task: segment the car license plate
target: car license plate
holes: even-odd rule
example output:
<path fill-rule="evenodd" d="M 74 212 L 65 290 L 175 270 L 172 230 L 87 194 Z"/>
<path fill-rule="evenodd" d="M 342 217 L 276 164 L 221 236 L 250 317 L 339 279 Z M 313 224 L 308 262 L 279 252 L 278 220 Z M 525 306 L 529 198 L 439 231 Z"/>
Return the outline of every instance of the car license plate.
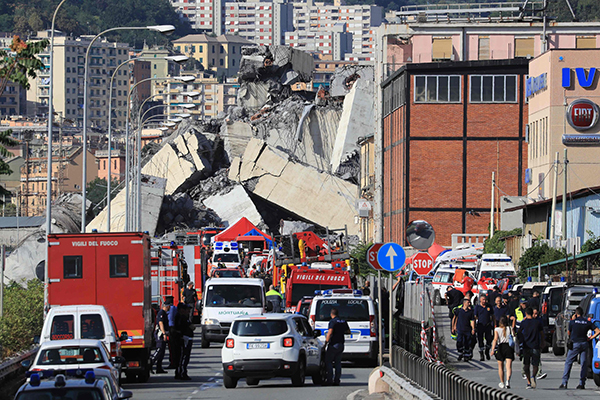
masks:
<path fill-rule="evenodd" d="M 269 343 L 247 343 L 247 349 L 268 349 L 269 347 Z"/>

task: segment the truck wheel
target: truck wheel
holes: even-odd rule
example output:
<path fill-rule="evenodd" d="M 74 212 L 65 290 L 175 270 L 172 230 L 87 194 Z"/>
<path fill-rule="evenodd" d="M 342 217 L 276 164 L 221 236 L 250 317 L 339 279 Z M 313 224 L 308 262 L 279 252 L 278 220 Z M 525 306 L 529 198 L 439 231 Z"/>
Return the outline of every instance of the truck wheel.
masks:
<path fill-rule="evenodd" d="M 552 342 L 552 346 L 553 354 L 556 356 L 563 356 L 565 352 L 565 351 L 564 347 L 558 345 L 557 340 L 556 333 L 557 332 L 553 333 Z"/>
<path fill-rule="evenodd" d="M 594 372 L 593 377 L 594 382 L 599 388 L 600 386 L 600 374 L 595 374 Z"/>
<path fill-rule="evenodd" d="M 252 386 L 257 386 L 259 384 L 260 380 L 256 378 L 246 378 L 246 381 L 247 385 Z"/>
<path fill-rule="evenodd" d="M 234 378 L 227 375 L 223 375 L 223 383 L 225 388 L 229 389 L 236 388 L 238 380 L 237 378 Z"/>
<path fill-rule="evenodd" d="M 441 297 L 440 292 L 436 290 L 435 292 L 434 299 L 434 305 L 436 305 L 438 306 L 442 304 L 442 300 Z"/>
<path fill-rule="evenodd" d="M 304 385 L 305 381 L 305 363 L 304 358 L 300 358 L 299 362 L 298 363 L 298 369 L 295 375 L 291 377 L 292 383 L 292 385 L 296 387 L 300 387 Z"/>
<path fill-rule="evenodd" d="M 201 339 L 201 348 L 209 348 L 210 346 L 210 342 L 205 338 L 204 334 L 202 334 Z"/>

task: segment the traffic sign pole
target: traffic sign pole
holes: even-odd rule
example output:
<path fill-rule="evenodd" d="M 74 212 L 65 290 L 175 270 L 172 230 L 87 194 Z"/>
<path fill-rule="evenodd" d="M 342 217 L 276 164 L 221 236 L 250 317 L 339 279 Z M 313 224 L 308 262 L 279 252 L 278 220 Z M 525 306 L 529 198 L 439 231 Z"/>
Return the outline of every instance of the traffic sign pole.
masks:
<path fill-rule="evenodd" d="M 378 270 L 378 313 L 379 317 L 378 326 L 379 337 L 378 341 L 379 347 L 379 365 L 382 366 L 383 364 L 383 351 L 382 328 L 382 316 L 381 293 L 381 270 Z"/>
<path fill-rule="evenodd" d="M 392 316 L 393 304 L 392 300 L 393 296 L 393 278 L 394 274 L 390 274 L 389 287 L 389 315 L 388 326 L 389 344 L 388 349 L 389 347 L 389 362 L 390 366 L 393 366 L 392 361 L 392 341 L 393 321 Z"/>

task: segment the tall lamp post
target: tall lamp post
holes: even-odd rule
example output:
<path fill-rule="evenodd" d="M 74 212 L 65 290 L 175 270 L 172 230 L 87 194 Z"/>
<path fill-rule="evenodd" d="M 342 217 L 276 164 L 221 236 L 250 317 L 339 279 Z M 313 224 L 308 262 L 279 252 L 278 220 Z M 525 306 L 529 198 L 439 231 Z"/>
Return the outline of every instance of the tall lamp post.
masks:
<path fill-rule="evenodd" d="M 86 197 L 87 175 L 87 134 L 88 114 L 87 110 L 88 94 L 88 90 L 89 56 L 94 42 L 103 35 L 110 32 L 121 30 L 149 30 L 167 34 L 174 32 L 176 28 L 172 25 L 155 25 L 157 26 L 135 27 L 118 27 L 108 29 L 100 33 L 93 38 L 88 46 L 84 61 L 84 99 L 83 110 L 84 114 L 83 123 L 83 160 L 82 183 L 82 189 L 81 232 L 84 233 L 86 225 Z"/>
<path fill-rule="evenodd" d="M 111 77 L 109 85 L 109 111 L 108 134 L 108 168 L 107 173 L 108 177 L 107 186 L 107 232 L 111 232 L 111 188 L 112 170 L 111 166 L 112 158 L 111 160 L 112 140 L 112 91 L 114 79 L 121 67 L 131 62 L 140 61 L 146 61 L 157 60 L 154 58 L 133 58 L 123 62 L 116 67 Z M 187 61 L 189 57 L 181 55 L 174 56 L 168 56 L 159 58 L 169 61 L 173 61 L 177 63 L 181 63 Z"/>
<path fill-rule="evenodd" d="M 47 191 L 46 206 L 46 235 L 51 235 L 51 212 L 52 190 L 52 141 L 53 119 L 53 52 L 54 42 L 55 22 L 57 14 L 60 8 L 67 0 L 62 0 L 55 9 L 52 20 L 51 27 L 51 31 L 49 55 L 49 63 L 50 67 L 49 76 L 49 88 L 48 111 L 48 131 L 47 176 L 47 180 L 46 187 Z M 44 266 L 44 313 L 48 305 L 48 292 L 49 278 L 48 274 L 49 242 L 48 237 L 46 237 L 46 258 Z"/>
<path fill-rule="evenodd" d="M 177 80 L 188 83 L 194 81 L 196 77 L 190 76 L 178 76 L 174 77 L 159 77 L 143 79 L 138 82 L 130 89 L 127 100 L 126 137 L 126 143 L 128 143 L 129 137 L 129 123 L 131 116 L 131 106 L 130 108 L 131 97 L 134 91 L 140 84 L 151 81 L 170 80 Z M 129 158 L 129 153 L 126 151 L 126 182 L 125 186 L 126 192 L 126 207 L 125 224 L 127 232 L 133 228 L 129 217 L 130 215 L 129 186 L 129 165 L 131 161 Z M 138 153 L 137 158 L 138 163 L 141 164 L 141 136 L 139 136 L 136 145 Z M 137 198 L 139 202 L 141 197 L 141 193 L 138 193 Z M 138 173 L 142 167 L 138 164 Z"/>

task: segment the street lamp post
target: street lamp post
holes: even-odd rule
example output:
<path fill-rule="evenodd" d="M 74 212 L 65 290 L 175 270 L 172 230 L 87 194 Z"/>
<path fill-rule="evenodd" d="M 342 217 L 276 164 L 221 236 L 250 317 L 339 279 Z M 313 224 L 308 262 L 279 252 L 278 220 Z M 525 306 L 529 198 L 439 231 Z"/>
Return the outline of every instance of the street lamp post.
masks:
<path fill-rule="evenodd" d="M 52 191 L 52 141 L 53 119 L 53 52 L 54 42 L 55 22 L 57 14 L 60 8 L 67 0 L 62 0 L 56 8 L 52 18 L 49 57 L 49 63 L 50 67 L 49 76 L 49 88 L 48 111 L 48 132 L 47 179 L 46 190 L 47 188 L 46 207 L 46 260 L 44 266 L 44 313 L 48 305 L 48 287 L 49 283 L 48 268 L 49 242 L 48 237 L 51 233 L 51 213 Z M 0 282 L 0 285 L 4 283 Z"/>
<path fill-rule="evenodd" d="M 129 123 L 131 116 L 131 106 L 130 108 L 131 97 L 136 87 L 143 83 L 151 81 L 170 80 L 177 80 L 188 83 L 195 80 L 195 77 L 191 76 L 178 76 L 174 77 L 159 77 L 143 79 L 138 82 L 130 89 L 127 100 L 126 137 L 129 138 Z M 138 166 L 137 167 L 137 172 L 138 176 L 137 181 L 138 182 L 137 195 L 138 208 L 141 208 L 141 191 L 139 187 L 141 179 L 141 133 L 137 138 L 136 145 Z M 131 229 L 129 218 L 129 211 L 130 209 L 129 204 L 128 189 L 126 192 L 126 220 L 125 224 L 127 230 Z M 128 181 L 129 177 L 128 172 L 129 160 L 126 160 L 126 178 Z M 141 221 L 137 223 L 139 230 L 141 226 Z M 138 210 L 138 216 L 141 217 L 141 210 Z M 125 187 L 128 188 L 129 183 L 127 180 Z M 128 155 L 126 151 L 126 159 Z"/>
<path fill-rule="evenodd" d="M 87 111 L 88 93 L 88 80 L 89 70 L 88 66 L 91 49 L 95 41 L 103 35 L 110 32 L 121 30 L 150 30 L 166 34 L 171 33 L 175 30 L 175 27 L 171 25 L 156 25 L 158 26 L 135 27 L 118 27 L 108 29 L 100 33 L 93 38 L 88 46 L 84 60 L 84 99 L 83 110 L 84 114 L 83 121 L 83 160 L 82 183 L 82 189 L 81 232 L 84 233 L 86 225 L 86 197 L 87 175 L 87 133 L 88 115 Z"/>
<path fill-rule="evenodd" d="M 116 67 L 111 77 L 109 85 L 109 111 L 108 134 L 108 164 L 107 200 L 107 232 L 111 231 L 111 187 L 112 171 L 111 166 L 112 158 L 111 160 L 112 140 L 112 91 L 114 79 L 121 67 L 133 61 L 147 61 L 156 60 L 153 58 L 133 58 L 123 62 Z M 162 59 L 179 63 L 187 61 L 189 57 L 181 55 L 173 56 L 160 57 Z M 127 180 L 127 173 L 125 178 Z M 150 96 L 151 99 L 154 96 Z"/>

